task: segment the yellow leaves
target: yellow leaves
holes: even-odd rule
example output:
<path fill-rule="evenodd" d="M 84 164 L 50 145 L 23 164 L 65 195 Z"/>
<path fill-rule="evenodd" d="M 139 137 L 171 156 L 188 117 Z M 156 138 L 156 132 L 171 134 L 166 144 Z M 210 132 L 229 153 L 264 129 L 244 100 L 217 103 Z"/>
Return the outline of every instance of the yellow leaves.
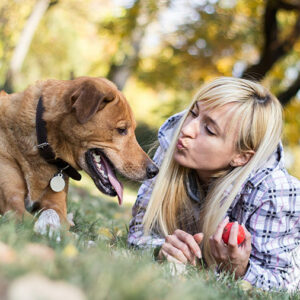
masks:
<path fill-rule="evenodd" d="M 78 255 L 78 251 L 76 247 L 72 244 L 68 244 L 64 249 L 63 251 L 63 255 L 69 258 L 73 258 L 77 256 Z"/>
<path fill-rule="evenodd" d="M 300 40 L 294 44 L 294 51 L 300 53 Z"/>
<path fill-rule="evenodd" d="M 299 128 L 296 123 L 289 123 L 285 125 L 284 131 L 284 135 L 285 137 L 288 141 L 288 143 L 294 145 L 298 143 L 299 139 Z"/>
<path fill-rule="evenodd" d="M 100 227 L 98 230 L 99 237 L 102 238 L 111 240 L 111 239 L 122 236 L 122 230 L 121 230 L 117 227 L 110 229 L 106 227 Z"/>
<path fill-rule="evenodd" d="M 289 151 L 288 154 L 291 155 L 292 155 L 292 160 L 290 166 L 288 170 L 290 173 L 292 175 L 298 178 L 300 178 L 300 147 L 299 145 L 295 145 L 297 146 L 289 147 Z M 288 158 L 287 156 L 286 158 Z"/>
<path fill-rule="evenodd" d="M 113 216 L 114 219 L 122 219 L 124 216 L 124 214 L 119 212 L 116 212 Z"/>
<path fill-rule="evenodd" d="M 113 237 L 112 233 L 111 232 L 108 228 L 104 227 L 100 227 L 98 231 L 98 234 L 103 237 L 105 237 L 109 239 L 112 239 Z"/>
<path fill-rule="evenodd" d="M 252 17 L 256 17 L 255 13 L 256 13 L 258 7 L 260 7 L 263 3 L 263 1 L 261 0 L 257 1 L 238 1 L 236 8 L 236 11 L 243 15 L 245 17 L 251 18 Z"/>
<path fill-rule="evenodd" d="M 162 55 L 164 59 L 169 60 L 167 59 L 172 59 L 172 58 L 174 54 L 174 50 L 172 48 L 168 47 L 166 48 L 164 48 L 162 52 Z"/>
<path fill-rule="evenodd" d="M 218 26 L 216 25 L 218 24 L 211 24 L 209 28 L 209 31 L 207 33 L 210 39 L 213 40 L 216 35 L 218 34 L 219 30 Z"/>
<path fill-rule="evenodd" d="M 244 291 L 248 291 L 252 289 L 252 286 L 250 282 L 249 284 L 249 282 L 245 280 L 241 280 L 238 285 L 239 285 L 240 289 Z"/>
<path fill-rule="evenodd" d="M 285 108 L 284 113 L 285 121 L 286 121 L 284 129 L 284 137 L 288 144 L 293 146 L 294 145 L 298 145 L 300 136 L 299 137 L 300 127 L 300 102 L 296 100 L 294 100 L 286 107 Z"/>
<path fill-rule="evenodd" d="M 151 58 L 146 58 L 142 60 L 140 64 L 142 69 L 146 72 L 149 72 L 154 70 L 155 66 L 155 61 Z"/>
<path fill-rule="evenodd" d="M 234 61 L 232 57 L 228 56 L 222 58 L 217 61 L 216 66 L 219 72 L 225 75 L 230 76 L 231 74 L 232 69 Z"/>

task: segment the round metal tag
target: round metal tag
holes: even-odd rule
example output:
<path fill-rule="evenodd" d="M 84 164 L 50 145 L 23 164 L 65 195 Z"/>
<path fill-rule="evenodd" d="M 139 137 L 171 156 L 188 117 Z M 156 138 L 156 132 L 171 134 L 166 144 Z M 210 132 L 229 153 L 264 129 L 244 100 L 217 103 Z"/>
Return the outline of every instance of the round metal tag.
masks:
<path fill-rule="evenodd" d="M 50 180 L 50 186 L 53 191 L 58 192 L 59 192 L 63 190 L 65 186 L 65 182 L 63 178 L 63 175 L 60 173 L 56 175 Z"/>

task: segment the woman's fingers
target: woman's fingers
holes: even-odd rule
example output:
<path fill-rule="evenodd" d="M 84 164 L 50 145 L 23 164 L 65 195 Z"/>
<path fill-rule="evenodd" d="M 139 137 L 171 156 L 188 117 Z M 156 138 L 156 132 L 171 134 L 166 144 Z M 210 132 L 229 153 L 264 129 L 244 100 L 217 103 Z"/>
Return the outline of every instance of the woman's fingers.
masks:
<path fill-rule="evenodd" d="M 195 257 L 193 253 L 191 251 L 188 245 L 183 242 L 175 235 L 170 235 L 166 236 L 166 242 L 170 244 L 181 251 L 184 255 L 189 261 L 190 263 L 194 264 L 195 262 Z"/>
<path fill-rule="evenodd" d="M 204 235 L 203 233 L 196 233 L 198 234 L 194 234 L 194 236 L 193 236 L 195 240 L 198 245 L 202 242 Z"/>
<path fill-rule="evenodd" d="M 222 239 L 223 232 L 226 225 L 228 224 L 229 220 L 228 216 L 222 220 L 218 225 L 215 234 L 210 237 L 209 240 L 212 255 L 213 255 L 217 262 L 221 262 L 226 259 L 228 259 L 228 248 L 225 244 Z"/>
<path fill-rule="evenodd" d="M 231 230 L 229 236 L 228 243 L 229 253 L 232 253 L 237 250 L 238 246 L 237 242 L 237 238 L 238 234 L 239 226 L 238 222 L 234 222 L 234 223 L 231 228 Z"/>
<path fill-rule="evenodd" d="M 211 249 L 213 249 L 212 252 L 213 256 L 217 259 L 224 257 L 224 252 L 226 251 L 225 247 L 226 248 L 224 243 L 222 239 L 222 236 L 225 226 L 228 224 L 229 220 L 228 216 L 218 224 L 215 234 L 211 236 L 209 240 Z"/>
<path fill-rule="evenodd" d="M 171 244 L 167 242 L 163 244 L 162 248 L 162 252 L 163 254 L 165 253 L 169 256 L 171 256 L 175 258 L 182 263 L 186 264 L 188 261 L 187 257 L 184 255 L 182 251 L 175 247 Z M 167 258 L 166 254 L 165 257 Z"/>
<path fill-rule="evenodd" d="M 180 264 L 183 263 L 172 256 L 167 253 L 167 252 L 162 249 L 161 250 L 161 251 L 163 255 L 167 260 L 167 261 L 175 263 L 178 263 Z"/>
<path fill-rule="evenodd" d="M 201 251 L 199 246 L 192 235 L 185 232 L 181 230 L 177 229 L 174 233 L 181 241 L 188 245 L 188 246 L 194 255 L 195 255 L 200 259 L 202 258 Z"/>
<path fill-rule="evenodd" d="M 222 240 L 222 236 L 225 226 L 228 224 L 229 220 L 228 216 L 222 221 L 221 221 L 217 227 L 217 229 L 214 235 L 213 236 L 214 241 L 218 243 L 220 243 Z"/>

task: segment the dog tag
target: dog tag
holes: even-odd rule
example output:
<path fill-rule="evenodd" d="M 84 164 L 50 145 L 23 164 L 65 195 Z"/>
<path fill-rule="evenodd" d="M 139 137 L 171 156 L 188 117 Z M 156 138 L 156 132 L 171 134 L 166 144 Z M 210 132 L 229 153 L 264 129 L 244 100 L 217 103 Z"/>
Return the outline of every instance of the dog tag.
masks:
<path fill-rule="evenodd" d="M 63 190 L 65 186 L 65 183 L 62 172 L 57 174 L 50 180 L 50 186 L 53 191 L 58 192 L 62 191 Z"/>

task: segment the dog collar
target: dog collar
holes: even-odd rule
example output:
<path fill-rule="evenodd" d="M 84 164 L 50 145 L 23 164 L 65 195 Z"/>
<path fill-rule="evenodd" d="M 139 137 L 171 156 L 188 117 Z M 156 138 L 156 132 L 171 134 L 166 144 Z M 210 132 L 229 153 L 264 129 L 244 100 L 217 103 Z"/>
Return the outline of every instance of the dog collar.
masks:
<path fill-rule="evenodd" d="M 38 144 L 37 147 L 41 156 L 50 164 L 56 165 L 60 172 L 63 172 L 73 179 L 78 181 L 81 180 L 81 175 L 69 164 L 61 158 L 56 158 L 54 151 L 50 145 L 47 140 L 47 135 L 46 122 L 42 118 L 44 110 L 43 101 L 41 95 L 38 102 L 36 114 L 36 128 L 37 140 Z"/>

